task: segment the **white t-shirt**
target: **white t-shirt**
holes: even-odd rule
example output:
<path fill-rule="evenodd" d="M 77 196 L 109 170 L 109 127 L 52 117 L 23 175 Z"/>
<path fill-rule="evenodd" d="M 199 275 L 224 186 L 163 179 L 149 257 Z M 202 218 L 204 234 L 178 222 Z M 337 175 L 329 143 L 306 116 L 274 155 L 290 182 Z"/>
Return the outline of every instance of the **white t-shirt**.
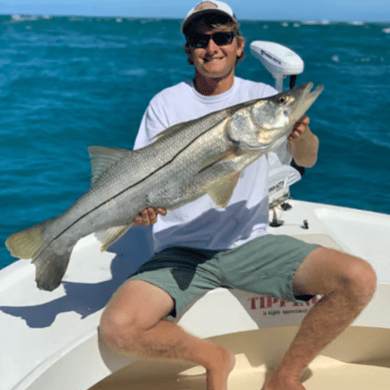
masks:
<path fill-rule="evenodd" d="M 166 217 L 159 216 L 158 222 L 153 225 L 154 247 L 155 252 L 174 245 L 220 250 L 236 247 L 254 238 L 265 234 L 268 222 L 268 161 L 264 154 L 260 159 L 249 166 L 242 172 L 232 197 L 226 208 L 217 207 L 209 196 L 205 195 L 195 201 L 173 211 L 168 211 Z M 152 138 L 161 131 L 178 123 L 198 118 L 205 115 L 249 100 L 271 96 L 277 93 L 275 89 L 267 85 L 235 77 L 233 87 L 226 92 L 215 96 L 205 96 L 198 93 L 195 89 L 192 81 L 182 82 L 159 93 L 152 99 L 145 113 L 135 142 L 134 149 L 140 148 L 153 142 Z"/>

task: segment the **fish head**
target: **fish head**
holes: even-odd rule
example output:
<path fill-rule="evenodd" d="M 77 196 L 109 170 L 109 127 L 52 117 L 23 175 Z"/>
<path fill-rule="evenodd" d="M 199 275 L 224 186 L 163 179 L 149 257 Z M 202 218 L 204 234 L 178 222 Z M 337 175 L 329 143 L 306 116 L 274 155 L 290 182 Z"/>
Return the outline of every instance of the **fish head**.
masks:
<path fill-rule="evenodd" d="M 262 151 L 268 151 L 277 147 L 286 139 L 291 132 L 295 124 L 305 113 L 318 97 L 323 90 L 323 86 L 318 86 L 312 93 L 313 84 L 309 82 L 290 90 L 286 91 L 270 97 L 250 102 L 232 115 L 232 119 L 229 125 L 228 132 L 229 139 L 246 149 Z"/>

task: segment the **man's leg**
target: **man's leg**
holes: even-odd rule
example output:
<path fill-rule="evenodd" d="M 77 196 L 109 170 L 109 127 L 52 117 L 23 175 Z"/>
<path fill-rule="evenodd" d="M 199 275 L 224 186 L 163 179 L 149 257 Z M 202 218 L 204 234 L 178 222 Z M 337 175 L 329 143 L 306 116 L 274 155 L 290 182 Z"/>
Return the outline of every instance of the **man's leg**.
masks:
<path fill-rule="evenodd" d="M 189 361 L 204 366 L 207 371 L 207 390 L 227 390 L 227 378 L 235 363 L 234 355 L 226 349 L 186 333 L 181 327 L 169 321 L 163 320 L 174 308 L 174 302 L 171 296 L 161 289 L 147 282 L 140 280 L 131 280 L 118 289 L 108 304 L 102 316 L 99 332 L 102 341 L 113 350 L 126 354 L 134 353 L 141 356 L 157 358 L 169 358 Z"/>
<path fill-rule="evenodd" d="M 304 319 L 296 336 L 280 364 L 266 381 L 265 390 L 300 390 L 304 389 L 299 379 L 306 367 L 315 356 L 348 327 L 370 301 L 375 290 L 376 284 L 376 276 L 371 266 L 365 261 L 334 250 L 323 248 L 319 248 L 311 252 L 298 269 L 293 280 L 294 296 L 324 294 L 323 298 L 313 307 Z"/>

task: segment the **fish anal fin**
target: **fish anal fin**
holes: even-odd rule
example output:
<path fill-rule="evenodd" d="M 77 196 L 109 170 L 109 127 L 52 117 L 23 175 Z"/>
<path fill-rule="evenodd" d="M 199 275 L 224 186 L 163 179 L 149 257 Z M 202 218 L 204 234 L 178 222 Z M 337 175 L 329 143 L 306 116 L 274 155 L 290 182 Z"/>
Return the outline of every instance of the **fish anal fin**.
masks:
<path fill-rule="evenodd" d="M 133 225 L 134 224 L 129 224 L 131 225 L 120 226 L 114 227 L 107 230 L 100 231 L 95 233 L 96 236 L 101 243 L 102 244 L 101 249 L 102 253 L 104 251 L 115 242 L 129 230 Z"/>
<path fill-rule="evenodd" d="M 92 176 L 91 181 L 92 187 L 102 174 L 108 169 L 122 159 L 132 153 L 132 151 L 124 149 L 106 147 L 96 146 L 90 146 L 88 149 L 91 160 Z"/>
<path fill-rule="evenodd" d="M 207 190 L 208 194 L 215 204 L 222 207 L 226 207 L 231 198 L 240 176 L 240 172 L 236 172 L 219 180 L 210 186 Z"/>

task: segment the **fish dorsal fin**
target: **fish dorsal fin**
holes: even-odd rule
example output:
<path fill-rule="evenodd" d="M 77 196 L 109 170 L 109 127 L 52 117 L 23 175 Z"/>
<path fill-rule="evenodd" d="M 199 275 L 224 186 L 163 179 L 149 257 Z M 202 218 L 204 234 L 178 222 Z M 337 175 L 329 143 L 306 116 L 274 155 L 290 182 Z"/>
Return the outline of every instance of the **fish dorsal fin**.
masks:
<path fill-rule="evenodd" d="M 212 185 L 207 189 L 207 192 L 210 197 L 215 203 L 217 205 L 222 207 L 226 207 L 231 198 L 237 183 L 240 176 L 240 172 L 236 172 L 229 176 L 223 178 L 219 180 Z"/>
<path fill-rule="evenodd" d="M 109 168 L 128 155 L 132 151 L 123 149 L 106 147 L 96 146 L 92 146 L 88 148 L 88 149 L 91 160 L 92 170 L 92 175 L 91 182 L 93 186 L 101 175 Z"/>

